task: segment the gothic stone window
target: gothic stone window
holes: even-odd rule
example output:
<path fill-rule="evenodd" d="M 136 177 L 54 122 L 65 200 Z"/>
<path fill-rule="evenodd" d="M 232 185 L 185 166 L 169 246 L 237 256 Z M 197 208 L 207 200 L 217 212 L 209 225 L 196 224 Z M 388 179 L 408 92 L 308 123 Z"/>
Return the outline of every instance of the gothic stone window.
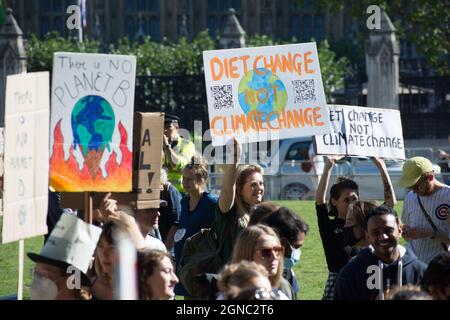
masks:
<path fill-rule="evenodd" d="M 68 0 L 41 0 L 38 2 L 39 18 L 39 32 L 42 37 L 49 32 L 53 31 L 57 31 L 60 35 L 64 36 L 67 34 L 66 21 L 66 11 L 67 7 L 71 5 L 76 4 L 76 0 L 72 1 Z"/>
<path fill-rule="evenodd" d="M 229 8 L 234 8 L 236 12 L 236 16 L 239 21 L 241 21 L 241 0 L 208 0 L 207 5 L 207 13 L 208 17 L 207 22 L 208 23 L 209 35 L 214 38 L 224 30 L 228 16 L 228 12 Z"/>
<path fill-rule="evenodd" d="M 145 36 L 150 35 L 153 40 L 159 40 L 160 36 L 159 27 L 160 27 L 158 13 L 159 7 L 158 0 L 125 0 L 125 33 L 130 40 L 134 40 L 138 36 L 142 35 Z"/>

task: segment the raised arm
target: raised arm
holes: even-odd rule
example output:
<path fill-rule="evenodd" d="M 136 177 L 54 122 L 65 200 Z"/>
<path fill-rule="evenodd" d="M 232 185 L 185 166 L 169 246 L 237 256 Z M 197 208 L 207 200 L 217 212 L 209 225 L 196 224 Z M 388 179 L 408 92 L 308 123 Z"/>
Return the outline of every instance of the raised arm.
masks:
<path fill-rule="evenodd" d="M 375 157 L 371 158 L 373 162 L 377 167 L 380 172 L 383 184 L 384 194 L 384 200 L 385 204 L 392 208 L 394 207 L 397 202 L 394 189 L 384 161 L 382 159 Z"/>
<path fill-rule="evenodd" d="M 242 153 L 242 148 L 240 144 L 237 140 L 234 140 L 234 144 L 232 150 L 227 151 L 232 153 L 234 163 L 230 164 L 226 164 L 224 175 L 223 177 L 221 189 L 218 203 L 220 211 L 223 214 L 227 213 L 232 207 L 234 203 L 235 193 L 235 186 L 237 175 L 237 169 L 239 161 L 240 156 Z"/>
<path fill-rule="evenodd" d="M 102 200 L 101 204 L 99 209 L 106 220 L 111 221 L 120 229 L 129 235 L 136 249 L 142 249 L 146 247 L 145 239 L 139 229 L 134 217 L 122 211 L 118 211 L 117 201 L 110 198 L 112 193 L 108 193 Z"/>
<path fill-rule="evenodd" d="M 323 173 L 321 176 L 316 193 L 316 201 L 317 205 L 325 204 L 326 202 L 326 191 L 328 187 L 329 182 L 333 166 L 334 166 L 335 162 L 343 158 L 343 156 L 329 156 L 326 161 Z"/>

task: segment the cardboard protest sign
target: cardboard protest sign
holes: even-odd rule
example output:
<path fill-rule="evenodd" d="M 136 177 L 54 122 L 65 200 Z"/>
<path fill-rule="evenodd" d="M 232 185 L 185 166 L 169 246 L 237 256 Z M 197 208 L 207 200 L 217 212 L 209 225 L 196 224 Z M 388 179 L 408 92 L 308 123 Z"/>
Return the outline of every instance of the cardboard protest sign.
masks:
<path fill-rule="evenodd" d="M 136 60 L 136 56 L 68 53 L 55 53 L 53 69 L 50 155 L 50 185 L 57 191 L 130 191 L 132 182 L 132 132 Z"/>
<path fill-rule="evenodd" d="M 333 129 L 330 133 L 313 137 L 315 144 L 315 150 L 317 154 L 339 155 L 362 156 L 374 156 L 384 158 L 401 159 L 405 159 L 405 154 L 400 113 L 399 110 L 349 106 L 341 105 L 329 105 L 329 119 Z"/>
<path fill-rule="evenodd" d="M 162 158 L 162 150 L 164 122 L 164 113 L 135 113 L 134 129 L 133 168 L 133 193 L 121 193 L 117 192 L 113 193 L 112 198 L 116 200 L 121 204 L 127 204 L 132 203 L 139 209 L 154 207 L 159 207 L 160 191 L 160 174 Z M 83 194 L 79 193 L 62 193 L 62 207 L 77 208 L 82 208 L 83 204 Z M 96 193 L 94 197 L 94 204 L 98 204 L 106 193 Z"/>
<path fill-rule="evenodd" d="M 49 131 L 49 72 L 44 72 L 24 74 L 7 76 L 5 112 L 5 149 L 4 153 L 5 159 L 4 185 L 4 210 L 2 242 L 6 243 L 48 233 L 46 223 L 48 199 L 48 176 L 49 168 L 48 159 L 49 153 L 48 149 Z"/>
<path fill-rule="evenodd" d="M 223 145 L 234 136 L 241 142 L 254 142 L 323 134 L 330 130 L 316 44 L 309 43 L 262 47 L 204 51 L 203 57 L 210 125 L 213 146 Z"/>

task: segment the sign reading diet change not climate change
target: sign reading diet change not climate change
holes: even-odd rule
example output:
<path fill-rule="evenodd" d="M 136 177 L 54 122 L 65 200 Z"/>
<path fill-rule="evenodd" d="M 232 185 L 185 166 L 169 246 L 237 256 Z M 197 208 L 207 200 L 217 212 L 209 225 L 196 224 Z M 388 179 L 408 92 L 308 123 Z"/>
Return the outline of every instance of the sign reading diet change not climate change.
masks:
<path fill-rule="evenodd" d="M 132 149 L 134 96 L 136 61 L 136 56 L 93 54 L 65 53 L 55 53 L 54 60 L 52 86 L 52 95 L 50 155 L 50 184 L 57 191 L 81 192 L 86 191 L 104 191 L 129 192 L 132 187 Z"/>
<path fill-rule="evenodd" d="M 313 137 L 315 144 L 317 154 L 339 155 L 362 156 L 374 156 L 384 158 L 401 159 L 405 159 L 404 140 L 403 140 L 401 119 L 399 110 L 338 105 L 329 105 L 329 117 L 332 127 L 331 133 L 320 135 Z"/>
<path fill-rule="evenodd" d="M 232 49 L 208 51 L 203 51 L 203 57 L 210 125 L 213 146 L 223 145 L 233 137 L 242 142 L 253 142 L 314 135 L 329 132 L 330 128 L 316 45 L 313 41 L 309 43 L 262 47 Z"/>

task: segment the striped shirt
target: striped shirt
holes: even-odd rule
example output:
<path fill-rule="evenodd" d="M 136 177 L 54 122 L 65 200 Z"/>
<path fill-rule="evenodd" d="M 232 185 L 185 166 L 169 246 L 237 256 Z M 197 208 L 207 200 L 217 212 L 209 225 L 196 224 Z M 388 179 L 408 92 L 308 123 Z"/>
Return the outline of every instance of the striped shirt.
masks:
<path fill-rule="evenodd" d="M 446 185 L 429 196 L 421 196 L 420 199 L 426 211 L 436 226 L 439 231 L 449 233 L 449 226 L 447 220 L 449 216 L 450 202 L 450 187 Z M 425 217 L 421 209 L 417 199 L 417 195 L 411 191 L 407 195 L 405 198 L 402 216 L 402 222 L 412 227 L 417 227 L 429 229 L 433 229 Z M 408 240 L 408 246 L 416 255 L 419 259 L 428 264 L 436 255 L 444 251 L 440 241 L 436 239 L 422 238 L 423 239 Z"/>

